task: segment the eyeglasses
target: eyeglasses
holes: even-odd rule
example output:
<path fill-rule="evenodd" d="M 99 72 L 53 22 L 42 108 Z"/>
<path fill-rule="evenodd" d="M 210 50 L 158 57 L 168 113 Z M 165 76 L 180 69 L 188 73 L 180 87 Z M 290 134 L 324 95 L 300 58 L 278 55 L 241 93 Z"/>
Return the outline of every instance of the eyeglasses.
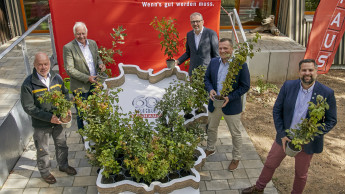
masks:
<path fill-rule="evenodd" d="M 204 20 L 196 20 L 194 21 L 190 21 L 191 24 L 197 23 L 197 24 L 203 21 Z"/>

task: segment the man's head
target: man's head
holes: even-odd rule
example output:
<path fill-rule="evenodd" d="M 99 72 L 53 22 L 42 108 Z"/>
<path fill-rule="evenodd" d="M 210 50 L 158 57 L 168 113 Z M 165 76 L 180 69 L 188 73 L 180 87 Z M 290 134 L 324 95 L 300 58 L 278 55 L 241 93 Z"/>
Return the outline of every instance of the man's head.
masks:
<path fill-rule="evenodd" d="M 41 52 L 37 52 L 39 53 L 36 53 L 34 61 L 34 68 L 36 69 L 37 73 L 46 78 L 50 71 L 50 62 L 49 58 L 46 53 Z"/>
<path fill-rule="evenodd" d="M 302 83 L 302 86 L 306 89 L 313 85 L 317 77 L 317 67 L 318 67 L 314 59 L 304 59 L 300 61 L 299 66 L 299 76 Z"/>
<path fill-rule="evenodd" d="M 231 57 L 233 50 L 232 40 L 228 38 L 223 38 L 219 40 L 219 52 L 220 56 L 224 63 L 226 61 Z"/>
<path fill-rule="evenodd" d="M 203 18 L 201 14 L 197 12 L 195 12 L 190 15 L 190 22 L 193 29 L 196 34 L 199 34 L 201 31 L 203 27 L 204 23 Z"/>
<path fill-rule="evenodd" d="M 87 33 L 88 31 L 86 26 L 85 23 L 81 22 L 76 22 L 73 28 L 73 32 L 76 40 L 82 44 L 85 45 L 86 43 L 87 37 Z"/>

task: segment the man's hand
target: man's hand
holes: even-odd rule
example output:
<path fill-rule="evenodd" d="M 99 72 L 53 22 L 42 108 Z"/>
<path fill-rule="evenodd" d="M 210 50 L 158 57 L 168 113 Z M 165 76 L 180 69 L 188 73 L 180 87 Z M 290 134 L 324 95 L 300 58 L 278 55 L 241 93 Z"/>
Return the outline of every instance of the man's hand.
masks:
<path fill-rule="evenodd" d="M 286 136 L 282 138 L 281 138 L 284 152 L 285 152 L 286 146 L 286 142 L 291 142 L 291 140 Z"/>
<path fill-rule="evenodd" d="M 94 83 L 96 83 L 96 80 L 94 80 L 98 77 L 96 76 L 89 76 L 89 80 L 88 78 L 89 82 Z"/>
<path fill-rule="evenodd" d="M 55 115 L 53 115 L 50 122 L 56 124 L 61 124 L 61 122 L 57 116 Z"/>
<path fill-rule="evenodd" d="M 71 110 L 68 110 L 68 115 L 71 116 L 72 116 L 72 114 Z"/>
<path fill-rule="evenodd" d="M 106 66 L 103 64 L 99 64 L 99 67 L 101 71 L 102 72 L 106 70 Z"/>
<path fill-rule="evenodd" d="M 179 61 L 177 60 L 175 60 L 175 66 L 178 66 L 179 65 Z"/>
<path fill-rule="evenodd" d="M 224 101 L 225 100 L 222 106 L 222 108 L 226 106 L 229 101 L 229 98 L 228 97 L 224 97 Z"/>
<path fill-rule="evenodd" d="M 216 91 L 212 89 L 210 92 L 210 98 L 213 102 L 214 100 L 214 96 L 218 95 L 217 94 Z"/>

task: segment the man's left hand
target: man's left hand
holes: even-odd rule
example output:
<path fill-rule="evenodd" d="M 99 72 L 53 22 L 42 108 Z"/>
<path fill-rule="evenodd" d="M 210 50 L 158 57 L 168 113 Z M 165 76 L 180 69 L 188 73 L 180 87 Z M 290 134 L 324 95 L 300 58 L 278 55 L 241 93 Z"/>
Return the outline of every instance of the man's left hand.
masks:
<path fill-rule="evenodd" d="M 229 98 L 228 97 L 224 97 L 224 101 L 225 100 L 222 106 L 222 108 L 226 106 L 229 101 Z"/>
<path fill-rule="evenodd" d="M 99 68 L 100 68 L 102 72 L 106 70 L 106 66 L 103 64 L 99 64 Z"/>

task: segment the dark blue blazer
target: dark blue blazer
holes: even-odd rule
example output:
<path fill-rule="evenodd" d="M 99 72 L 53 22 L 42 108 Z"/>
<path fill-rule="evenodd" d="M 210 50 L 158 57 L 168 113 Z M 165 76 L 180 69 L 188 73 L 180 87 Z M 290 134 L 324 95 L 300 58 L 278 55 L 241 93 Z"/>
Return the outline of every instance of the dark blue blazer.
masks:
<path fill-rule="evenodd" d="M 287 136 L 286 129 L 289 129 L 292 121 L 296 102 L 298 93 L 302 82 L 298 79 L 296 80 L 290 80 L 285 82 L 280 91 L 274 106 L 273 109 L 273 117 L 275 126 L 277 133 L 276 138 L 276 142 L 282 146 L 281 138 Z M 321 122 L 325 123 L 325 127 L 322 130 L 324 134 L 315 137 L 313 141 L 308 144 L 303 146 L 304 150 L 307 154 L 321 153 L 323 149 L 323 135 L 327 133 L 337 124 L 336 102 L 333 90 L 322 84 L 316 81 L 312 94 L 312 97 L 310 101 L 316 103 L 316 96 L 320 95 L 327 99 L 327 103 L 329 104 L 329 110 L 326 110 L 324 120 Z M 307 118 L 310 116 L 307 114 Z"/>
<path fill-rule="evenodd" d="M 242 112 L 242 107 L 241 96 L 243 95 L 249 90 L 250 86 L 250 76 L 247 64 L 245 62 L 242 66 L 242 68 L 239 73 L 236 77 L 236 81 L 233 85 L 233 91 L 228 94 L 229 101 L 226 106 L 222 108 L 223 113 L 226 115 L 233 115 L 238 114 Z M 218 72 L 220 64 L 220 59 L 218 56 L 217 58 L 213 58 L 210 63 L 205 74 L 205 80 L 204 78 L 205 86 L 205 87 L 208 92 L 209 93 L 212 89 L 216 91 L 217 91 L 217 82 Z M 213 101 L 211 99 L 209 100 L 208 109 L 211 112 L 215 111 L 214 110 Z"/>
<path fill-rule="evenodd" d="M 189 76 L 190 75 L 192 75 L 192 71 L 197 67 L 201 65 L 207 66 L 210 62 L 211 58 L 219 57 L 218 44 L 218 37 L 216 32 L 208 28 L 204 27 L 202 35 L 199 44 L 198 49 L 196 49 L 195 40 L 195 36 L 193 30 L 187 33 L 186 50 L 186 51 L 178 60 L 181 64 L 189 58 L 190 58 Z"/>

